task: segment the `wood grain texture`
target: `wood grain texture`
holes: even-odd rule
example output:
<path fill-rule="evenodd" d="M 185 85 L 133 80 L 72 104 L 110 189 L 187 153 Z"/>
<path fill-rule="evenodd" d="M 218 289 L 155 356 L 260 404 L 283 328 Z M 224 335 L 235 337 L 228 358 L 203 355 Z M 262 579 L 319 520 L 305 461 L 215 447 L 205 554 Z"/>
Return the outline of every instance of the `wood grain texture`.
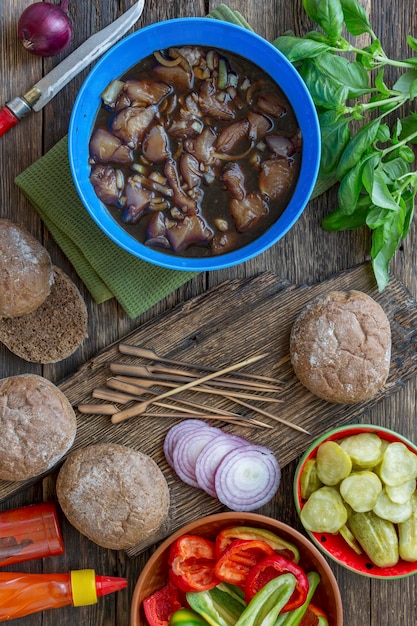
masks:
<path fill-rule="evenodd" d="M 198 276 L 135 320 L 129 320 L 114 301 L 99 306 L 93 302 L 71 266 L 42 224 L 36 212 L 13 183 L 15 176 L 35 161 L 67 133 L 71 109 L 87 70 L 70 84 L 41 112 L 28 117 L 0 140 L 0 215 L 22 223 L 47 246 L 54 262 L 70 274 L 83 294 L 89 310 L 89 339 L 73 357 L 55 365 L 42 367 L 24 362 L 0 345 L 0 377 L 29 372 L 42 374 L 54 382 L 65 385 L 78 370 L 109 345 L 173 309 L 176 305 L 190 301 L 226 281 L 249 280 L 260 273 L 269 272 L 281 277 L 286 285 L 312 285 L 368 260 L 369 234 L 365 229 L 336 234 L 323 232 L 320 225 L 322 217 L 337 206 L 337 188 L 309 203 L 299 221 L 283 239 L 261 256 L 237 267 Z M 21 564 L 24 571 L 65 571 L 71 568 L 94 567 L 103 574 L 128 576 L 129 590 L 101 599 L 97 605 L 75 609 L 69 607 L 19 619 L 19 626 L 72 626 L 74 619 L 82 626 L 129 626 L 129 604 L 135 581 L 153 547 L 133 558 L 101 549 L 79 535 L 60 514 L 66 550 L 64 556 Z M 416 578 L 412 577 L 398 581 L 372 581 L 356 576 L 332 563 L 342 592 L 347 626 L 413 626 L 417 623 Z M 17 19 L 30 0 L 3 0 L 0 5 L 0 100 L 2 104 L 25 91 L 60 60 L 61 56 L 43 60 L 29 55 L 19 46 L 16 36 Z M 302 36 L 311 26 L 303 11 L 303 0 L 224 0 L 231 8 L 241 11 L 259 34 L 271 40 L 289 29 Z M 417 35 L 417 14 L 414 3 L 406 0 L 362 0 L 387 54 L 393 58 L 402 58 L 411 54 L 406 42 L 406 34 Z M 361 419 L 397 430 L 411 439 L 416 439 L 415 402 L 417 395 L 416 377 L 412 374 L 405 385 L 370 408 Z M 134 0 L 70 0 L 70 14 L 74 23 L 74 39 L 70 50 L 131 6 Z M 145 0 L 145 10 L 137 26 L 139 28 L 162 19 L 205 14 L 220 4 L 220 0 L 164 0 Z M 396 254 L 392 267 L 392 274 L 407 287 L 412 299 L 417 298 L 417 235 L 414 221 L 409 235 Z M 300 528 L 292 498 L 292 480 L 297 458 L 283 468 L 282 486 L 274 500 L 260 511 Z M 3 502 L 2 509 L 55 497 L 54 483 L 55 475 L 51 475 Z M 213 351 L 199 352 L 197 343 L 179 346 L 191 356 L 222 363 L 229 360 L 220 345 L 210 346 Z M 174 342 L 186 332 L 176 328 L 170 344 L 162 335 L 154 339 L 163 352 L 174 351 Z M 178 327 L 186 326 L 189 313 L 185 307 L 183 317 L 178 319 Z M 394 68 L 383 77 L 389 82 L 394 81 L 398 73 Z M 293 455 L 291 441 L 285 453 L 289 457 Z M 95 432 L 90 435 L 91 442 L 103 435 Z"/>

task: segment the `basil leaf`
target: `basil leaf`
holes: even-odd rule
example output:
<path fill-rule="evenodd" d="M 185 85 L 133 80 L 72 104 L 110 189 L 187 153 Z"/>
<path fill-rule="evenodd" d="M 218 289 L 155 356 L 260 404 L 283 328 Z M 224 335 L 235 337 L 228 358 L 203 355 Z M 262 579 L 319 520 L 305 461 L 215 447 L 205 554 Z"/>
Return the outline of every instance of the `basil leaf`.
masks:
<path fill-rule="evenodd" d="M 329 49 L 329 44 L 314 41 L 310 39 L 302 39 L 295 37 L 286 35 L 279 37 L 272 42 L 275 47 L 292 63 L 296 63 L 307 58 L 312 58 Z"/>
<path fill-rule="evenodd" d="M 324 53 L 315 58 L 316 65 L 320 71 L 330 77 L 334 81 L 347 87 L 349 91 L 348 98 L 360 96 L 375 90 L 370 87 L 368 73 L 362 65 L 356 61 L 350 62 L 347 58 L 328 53 Z"/>
<path fill-rule="evenodd" d="M 369 196 L 366 196 L 359 201 L 355 211 L 351 215 L 347 215 L 339 209 L 325 216 L 322 221 L 322 228 L 327 231 L 332 231 L 353 230 L 362 227 L 366 225 L 366 218 L 370 204 Z"/>
<path fill-rule="evenodd" d="M 380 59 L 377 57 L 384 57 L 384 52 L 381 43 L 379 39 L 375 39 L 369 46 L 362 48 L 362 51 L 368 54 L 361 54 L 361 52 L 357 52 L 357 59 L 365 68 L 370 69 L 374 68 L 376 64 L 380 65 Z M 370 53 L 371 57 L 368 56 Z"/>
<path fill-rule="evenodd" d="M 391 90 L 388 88 L 383 79 L 384 73 L 384 69 L 382 68 L 378 73 L 375 78 L 375 85 L 379 92 L 385 96 L 389 96 L 391 94 Z"/>
<path fill-rule="evenodd" d="M 407 35 L 406 42 L 407 40 L 407 43 L 412 49 L 417 51 L 417 39 L 414 37 L 410 35 Z"/>
<path fill-rule="evenodd" d="M 408 96 L 414 97 L 416 93 L 417 70 L 409 70 L 401 75 L 398 79 L 393 86 L 393 90 Z"/>
<path fill-rule="evenodd" d="M 407 162 L 402 158 L 396 158 L 382 164 L 383 171 L 389 183 L 395 183 L 401 177 L 409 173 L 409 167 Z"/>
<path fill-rule="evenodd" d="M 321 147 L 320 176 L 328 176 L 336 171 L 338 162 L 341 155 L 350 138 L 349 121 L 347 118 L 338 116 L 335 111 L 318 112 L 321 135 Z"/>
<path fill-rule="evenodd" d="M 356 165 L 361 160 L 362 156 L 372 145 L 377 135 L 381 121 L 378 118 L 362 127 L 351 140 L 341 156 L 338 166 L 337 173 L 340 180 L 346 175 L 347 171 Z"/>
<path fill-rule="evenodd" d="M 340 210 L 344 212 L 347 216 L 351 214 L 355 211 L 357 204 L 363 185 L 362 176 L 366 161 L 364 162 L 360 161 L 356 166 L 349 170 L 341 181 L 338 191 L 338 198 Z"/>
<path fill-rule="evenodd" d="M 372 199 L 373 204 L 379 207 L 389 209 L 392 211 L 398 211 L 399 207 L 398 203 L 394 198 L 385 180 L 382 169 L 380 165 L 371 171 L 372 166 L 368 167 L 370 161 L 365 165 L 363 179 L 364 185 Z"/>
<path fill-rule="evenodd" d="M 372 34 L 372 29 L 364 8 L 355 0 L 341 0 L 341 3 L 346 27 L 349 33 L 356 36 L 366 33 Z"/>
<path fill-rule="evenodd" d="M 308 16 L 321 27 L 330 38 L 335 41 L 341 36 L 344 22 L 342 7 L 340 0 L 303 0 L 303 6 Z"/>
<path fill-rule="evenodd" d="M 389 282 L 389 265 L 402 238 L 406 213 L 406 208 L 402 205 L 398 211 L 387 213 L 386 220 L 372 232 L 372 239 L 371 254 L 373 270 L 378 284 L 379 291 L 383 290 Z"/>
<path fill-rule="evenodd" d="M 338 109 L 344 106 L 348 95 L 348 88 L 335 82 L 333 79 L 323 74 L 315 64 L 315 60 L 305 61 L 299 69 L 299 72 L 305 83 L 316 106 L 333 109 Z"/>

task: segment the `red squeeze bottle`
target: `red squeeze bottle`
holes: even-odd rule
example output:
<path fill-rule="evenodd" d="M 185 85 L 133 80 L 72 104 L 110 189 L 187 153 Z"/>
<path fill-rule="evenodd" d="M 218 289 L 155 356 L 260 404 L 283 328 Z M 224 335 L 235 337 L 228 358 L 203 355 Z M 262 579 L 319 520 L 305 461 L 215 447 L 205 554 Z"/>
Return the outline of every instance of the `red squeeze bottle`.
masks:
<path fill-rule="evenodd" d="M 0 567 L 6 566 L 33 559 L 62 554 L 64 550 L 63 540 L 61 534 L 54 502 L 46 502 L 3 511 L 0 511 Z"/>
<path fill-rule="evenodd" d="M 95 571 L 91 569 L 84 569 L 62 574 L 31 574 L 11 572 L 0 572 L 0 621 L 4 621 L 22 617 L 38 611 L 70 605 L 77 606 L 83 606 L 97 603 L 98 597 L 123 589 L 127 586 L 127 580 L 123 578 L 103 576 L 96 576 Z"/>

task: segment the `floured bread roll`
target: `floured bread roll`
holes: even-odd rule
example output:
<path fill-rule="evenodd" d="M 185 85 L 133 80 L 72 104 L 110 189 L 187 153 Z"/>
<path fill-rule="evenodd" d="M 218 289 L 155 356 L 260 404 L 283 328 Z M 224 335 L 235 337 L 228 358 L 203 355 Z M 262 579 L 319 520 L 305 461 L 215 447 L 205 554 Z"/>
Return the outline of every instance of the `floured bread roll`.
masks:
<path fill-rule="evenodd" d="M 334 403 L 354 403 L 367 400 L 375 396 L 384 385 L 389 373 L 391 353 L 391 333 L 389 321 L 382 307 L 372 298 L 363 292 L 352 290 L 347 292 L 341 291 L 333 291 L 312 300 L 301 312 L 293 324 L 290 339 L 290 355 L 294 370 L 301 383 L 317 396 Z"/>
<path fill-rule="evenodd" d="M 59 472 L 56 487 L 58 500 L 63 511 L 70 523 L 82 534 L 102 547 L 116 550 L 129 548 L 156 532 L 166 520 L 169 506 L 169 491 L 167 483 L 160 469 L 151 457 L 126 446 L 109 443 L 102 443 L 89 446 L 74 451 L 70 454 Z"/>
<path fill-rule="evenodd" d="M 23 374 L 0 379 L 0 479 L 15 481 L 26 480 L 37 476 L 53 468 L 73 444 L 77 429 L 76 416 L 68 399 L 52 382 L 40 376 L 31 374 Z"/>

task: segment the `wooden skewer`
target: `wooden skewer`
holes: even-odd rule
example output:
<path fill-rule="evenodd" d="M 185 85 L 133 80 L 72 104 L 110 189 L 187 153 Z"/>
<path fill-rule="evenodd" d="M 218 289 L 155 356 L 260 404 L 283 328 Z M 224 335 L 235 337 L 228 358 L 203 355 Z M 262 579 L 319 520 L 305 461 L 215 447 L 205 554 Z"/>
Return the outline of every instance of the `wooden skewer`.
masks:
<path fill-rule="evenodd" d="M 129 394 L 102 388 L 97 388 L 92 391 L 93 398 L 105 400 L 109 402 L 121 404 L 125 404 L 133 400 L 137 400 L 137 395 Z"/>
<path fill-rule="evenodd" d="M 222 415 L 215 415 L 202 413 L 184 414 L 184 415 L 176 413 L 144 412 L 140 417 L 148 417 L 177 418 L 187 419 L 191 418 L 200 419 L 211 419 L 218 420 L 247 427 L 258 428 L 273 428 L 269 425 L 252 418 L 227 418 Z"/>
<path fill-rule="evenodd" d="M 111 378 L 107 380 L 107 384 L 110 388 L 115 390 L 123 395 L 123 394 L 130 395 L 129 400 L 135 400 L 142 399 L 139 392 L 142 391 L 148 394 L 150 393 L 156 396 L 162 395 L 162 393 L 155 390 L 140 387 L 136 384 L 132 384 L 118 378 Z M 209 412 L 218 413 L 222 415 L 241 418 L 242 416 L 227 410 L 212 407 L 209 405 L 203 405 L 199 403 L 173 396 L 172 395 L 170 399 L 179 404 L 191 407 L 200 411 L 204 410 Z M 112 397 L 102 398 L 111 401 L 117 401 L 116 399 L 112 400 Z M 171 404 L 169 408 L 174 409 Z"/>
<path fill-rule="evenodd" d="M 237 397 L 250 400 L 273 403 L 282 403 L 283 399 L 271 398 L 271 397 L 249 394 L 243 392 L 219 389 L 206 386 L 198 386 L 197 384 L 201 379 L 197 380 L 193 379 L 196 384 L 193 386 L 192 391 L 207 394 L 233 398 Z M 168 387 L 172 389 L 183 389 L 185 386 L 178 387 L 177 383 L 161 380 L 152 380 L 136 378 L 129 376 L 120 375 L 116 377 L 122 381 L 133 384 L 135 384 L 143 389 L 151 389 L 154 385 L 159 386 Z M 113 369 L 121 371 L 125 368 L 113 368 Z M 118 371 L 113 371 L 116 375 Z"/>
<path fill-rule="evenodd" d="M 255 411 L 285 425 L 291 428 L 308 435 L 312 435 L 308 431 L 301 427 L 295 424 L 277 416 L 265 411 L 259 407 L 255 407 L 245 402 L 235 398 L 235 402 Z"/>
<path fill-rule="evenodd" d="M 83 414 L 100 415 L 113 415 L 119 411 L 117 407 L 112 404 L 79 404 L 77 407 L 78 411 Z"/>
<path fill-rule="evenodd" d="M 215 372 L 206 375 L 201 378 L 194 380 L 174 389 L 170 389 L 159 397 L 160 400 L 197 386 L 207 381 L 223 375 L 265 358 L 268 354 L 262 354 L 260 355 L 254 356 Z M 136 404 L 113 415 L 111 419 L 113 423 L 117 423 L 138 415 L 146 411 L 149 406 L 154 402 L 154 399 L 150 399 Z"/>
<path fill-rule="evenodd" d="M 214 367 L 206 366 L 199 364 L 193 364 L 188 362 L 162 357 L 153 350 L 120 342 L 119 347 L 119 351 L 123 354 L 140 357 L 146 359 L 164 363 L 168 363 L 176 366 L 201 370 L 199 371 L 213 372 L 217 371 Z M 277 384 L 280 384 L 280 381 L 274 378 L 260 375 L 255 375 L 247 373 L 236 372 L 237 376 L 259 381 L 260 380 Z"/>
<path fill-rule="evenodd" d="M 198 374 L 177 369 L 169 368 L 162 368 L 117 362 L 115 363 L 110 363 L 109 367 L 112 372 L 118 374 L 124 374 L 136 377 L 157 380 L 166 380 L 176 382 L 185 382 L 197 378 Z M 268 391 L 272 392 L 281 391 L 282 387 L 275 386 L 265 383 L 255 383 L 247 381 L 239 381 L 224 377 L 220 377 L 213 381 L 208 381 L 207 385 L 221 385 L 226 388 L 239 389 L 253 391 Z"/>

